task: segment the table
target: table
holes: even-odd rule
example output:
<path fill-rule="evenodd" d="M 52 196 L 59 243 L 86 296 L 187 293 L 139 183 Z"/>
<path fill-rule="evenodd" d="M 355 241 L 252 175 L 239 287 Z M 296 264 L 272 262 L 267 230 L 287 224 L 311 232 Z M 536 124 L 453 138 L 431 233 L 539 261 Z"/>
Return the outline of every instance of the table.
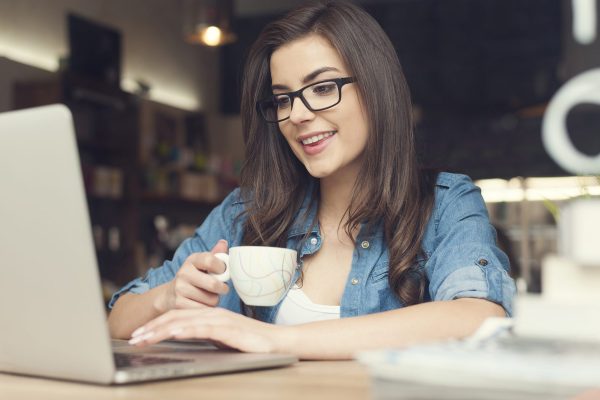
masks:
<path fill-rule="evenodd" d="M 187 400 L 212 399 L 221 400 L 228 399 L 285 400 L 328 399 L 361 400 L 370 399 L 370 381 L 365 367 L 354 361 L 302 361 L 291 366 L 273 369 L 226 374 L 120 386 L 107 387 L 85 384 L 19 376 L 0 373 L 0 399 L 20 400 L 39 399 L 52 400 L 141 399 L 168 399 Z"/>

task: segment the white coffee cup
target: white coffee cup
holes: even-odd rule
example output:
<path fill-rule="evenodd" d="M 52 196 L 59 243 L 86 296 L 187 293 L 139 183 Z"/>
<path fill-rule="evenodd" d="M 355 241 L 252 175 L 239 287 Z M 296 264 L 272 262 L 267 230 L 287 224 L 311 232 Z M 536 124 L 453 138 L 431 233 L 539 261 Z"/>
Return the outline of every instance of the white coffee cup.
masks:
<path fill-rule="evenodd" d="M 291 249 L 261 246 L 238 246 L 229 249 L 229 254 L 219 253 L 214 255 L 226 264 L 225 273 L 213 275 L 219 280 L 225 282 L 231 279 L 237 293 L 245 304 L 257 306 L 273 306 L 279 303 L 292 283 L 293 276 L 297 267 L 297 252 Z"/>
<path fill-rule="evenodd" d="M 560 88 L 550 102 L 544 116 L 542 124 L 542 137 L 544 145 L 547 151 L 560 167 L 574 174 L 600 174 L 600 154 L 593 156 L 586 155 L 578 151 L 573 145 L 567 130 L 566 121 L 569 111 L 578 104 L 591 103 L 600 105 L 600 67 L 582 73 L 573 78 Z"/>

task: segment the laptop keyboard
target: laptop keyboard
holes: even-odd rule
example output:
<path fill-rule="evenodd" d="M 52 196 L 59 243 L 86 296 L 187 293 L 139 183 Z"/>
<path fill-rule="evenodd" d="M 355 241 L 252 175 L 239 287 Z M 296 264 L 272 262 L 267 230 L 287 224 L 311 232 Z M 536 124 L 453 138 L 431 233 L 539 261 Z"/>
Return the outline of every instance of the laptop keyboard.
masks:
<path fill-rule="evenodd" d="M 161 357 L 157 357 L 145 355 L 136 354 L 120 353 L 113 353 L 117 369 L 123 368 L 148 366 L 161 364 L 176 363 L 189 362 L 193 360 L 175 358 Z"/>

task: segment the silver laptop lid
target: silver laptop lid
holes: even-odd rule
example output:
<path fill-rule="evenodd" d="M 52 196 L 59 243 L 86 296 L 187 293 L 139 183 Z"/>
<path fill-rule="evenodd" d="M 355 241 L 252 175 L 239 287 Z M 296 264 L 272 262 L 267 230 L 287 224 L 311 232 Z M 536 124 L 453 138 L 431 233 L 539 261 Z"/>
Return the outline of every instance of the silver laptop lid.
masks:
<path fill-rule="evenodd" d="M 4 371 L 103 383 L 110 382 L 115 372 L 103 305 L 97 266 L 71 114 L 65 106 L 55 105 L 0 114 L 0 312 L 2 331 L 0 337 L 0 371 Z"/>

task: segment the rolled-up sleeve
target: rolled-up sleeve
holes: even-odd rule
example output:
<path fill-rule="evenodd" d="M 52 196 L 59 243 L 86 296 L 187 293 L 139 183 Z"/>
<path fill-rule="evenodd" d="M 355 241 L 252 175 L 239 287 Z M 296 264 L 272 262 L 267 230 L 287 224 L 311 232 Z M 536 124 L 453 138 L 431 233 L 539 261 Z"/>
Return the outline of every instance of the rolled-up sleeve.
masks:
<path fill-rule="evenodd" d="M 438 187 L 438 200 L 433 217 L 436 225 L 435 248 L 429 256 L 426 266 L 431 300 L 449 300 L 468 297 L 486 299 L 502 306 L 508 315 L 512 316 L 512 301 L 516 291 L 514 282 L 508 273 L 510 267 L 508 257 L 497 247 L 495 229 L 490 223 L 486 207 L 478 187 L 465 175 L 453 175 L 453 179 L 445 186 Z"/>
<path fill-rule="evenodd" d="M 184 240 L 176 250 L 172 260 L 166 260 L 161 266 L 149 269 L 145 276 L 133 280 L 114 293 L 108 305 L 111 309 L 120 296 L 126 293 L 140 294 L 172 280 L 185 260 L 193 253 L 209 251 L 221 239 L 226 239 L 231 246 L 235 220 L 240 209 L 239 204 L 241 205 L 239 189 L 235 189 L 219 206 L 214 209 L 195 232 L 194 236 Z"/>

